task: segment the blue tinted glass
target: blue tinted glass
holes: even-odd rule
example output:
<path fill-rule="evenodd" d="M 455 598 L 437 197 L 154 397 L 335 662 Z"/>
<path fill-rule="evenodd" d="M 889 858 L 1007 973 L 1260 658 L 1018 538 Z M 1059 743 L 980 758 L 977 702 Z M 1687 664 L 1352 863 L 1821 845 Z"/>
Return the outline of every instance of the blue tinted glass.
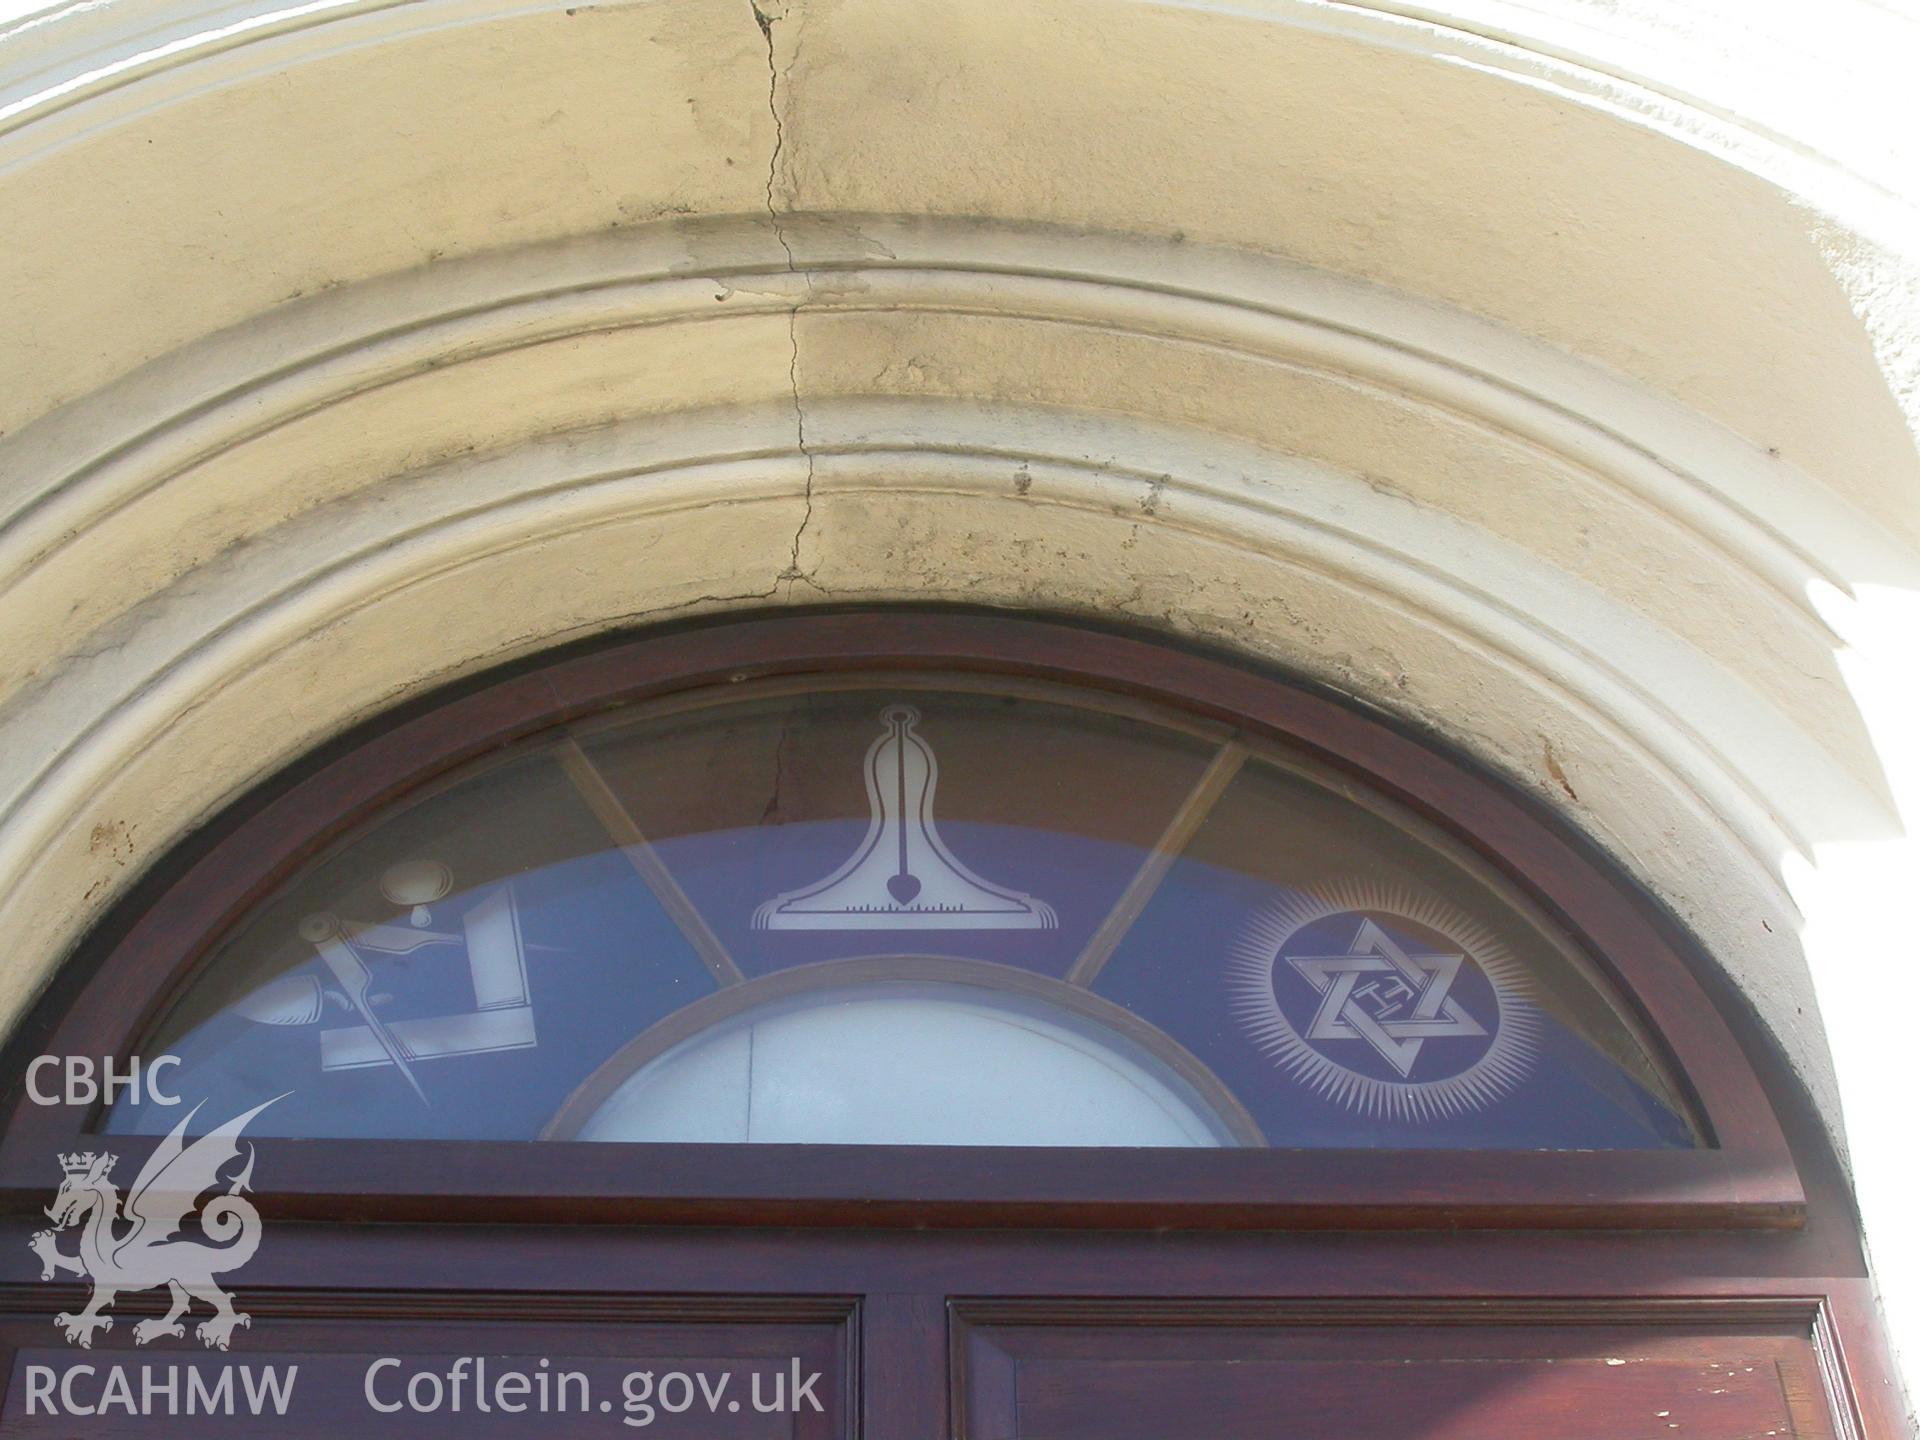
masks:
<path fill-rule="evenodd" d="M 180 1092 L 214 1123 L 277 1095 L 253 1133 L 341 1137 L 1357 1147 L 1648 1148 L 1696 1144 L 1682 1107 L 1590 960 L 1462 848 L 1360 787 L 1183 717 L 1049 688 L 926 678 L 798 691 L 737 689 L 607 718 L 439 781 L 366 824 L 233 928 L 141 1053 L 180 1056 Z M 169 1129 L 180 1112 L 121 1104 L 108 1118 L 112 1131 Z"/>

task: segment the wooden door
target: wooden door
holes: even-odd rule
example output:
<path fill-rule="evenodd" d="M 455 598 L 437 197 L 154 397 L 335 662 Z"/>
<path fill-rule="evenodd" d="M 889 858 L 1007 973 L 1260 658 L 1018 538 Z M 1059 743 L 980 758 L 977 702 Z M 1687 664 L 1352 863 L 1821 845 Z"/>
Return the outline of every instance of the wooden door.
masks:
<path fill-rule="evenodd" d="M 1528 1307 L 1357 1304 L 1350 1307 L 1249 1307 L 1220 1302 L 1091 1306 L 1032 1301 L 968 1304 L 956 1309 L 956 1435 L 972 1440 L 1245 1440 L 1361 1440 L 1366 1437 L 1424 1440 L 1763 1440 L 1835 1434 L 1804 1316 L 1742 1316 L 1708 1304 L 1629 1320 L 1601 1304 L 1528 1313 Z"/>

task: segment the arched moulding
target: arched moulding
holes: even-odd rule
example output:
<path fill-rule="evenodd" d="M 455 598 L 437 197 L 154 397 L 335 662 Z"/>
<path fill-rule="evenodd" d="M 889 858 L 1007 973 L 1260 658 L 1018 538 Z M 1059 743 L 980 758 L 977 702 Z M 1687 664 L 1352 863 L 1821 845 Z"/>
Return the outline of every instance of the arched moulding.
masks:
<path fill-rule="evenodd" d="M 1830 662 L 1829 639 L 1801 606 L 1809 575 L 1891 572 L 1869 527 L 1734 437 L 1568 358 L 1459 313 L 1259 256 L 1037 227 L 863 216 L 782 218 L 792 263 L 761 217 L 666 225 L 450 263 L 319 296 L 170 357 L 2 441 L 9 467 L 36 487 L 0 540 L 10 606 L 47 619 L 9 632 L 9 671 L 24 681 L 0 708 L 0 920 L 44 944 L 0 979 L 0 1006 L 16 1014 L 144 867 L 250 785 L 386 707 L 508 658 L 619 626 L 730 608 L 823 601 L 966 601 L 1128 617 L 1294 668 L 1415 720 L 1554 800 L 1685 914 L 1796 1055 L 1818 1072 L 1817 1043 L 1792 1018 L 1809 997 L 1777 861 L 1821 834 L 1873 832 L 1881 817 L 1858 760 L 1836 756 L 1850 725 L 1841 690 L 1804 685 Z M 1330 415 L 1310 402 L 1352 398 L 1339 453 L 1218 434 L 1183 411 L 1193 355 L 1325 387 L 1241 410 Z M 612 371 L 566 368 L 577 339 L 621 335 L 685 358 L 654 419 L 561 410 L 554 396 L 594 395 Z M 1048 346 L 1110 339 L 1131 346 L 1133 415 L 1107 413 L 1110 391 L 1033 405 L 1027 375 L 1003 368 L 1039 337 Z M 957 356 L 950 395 L 832 370 L 854 325 L 905 324 L 874 348 Z M 1709 665 L 1673 629 L 1704 613 L 1688 565 L 1705 559 L 1733 581 L 1715 591 L 1745 619 L 1718 633 L 1791 635 L 1797 651 L 1747 645 Z M 1604 576 L 1572 576 L 1560 498 L 1599 507 L 1645 585 L 1611 594 Z M 1427 473 L 1419 504 L 1379 480 L 1380 446 L 1410 420 L 1470 437 Z M 1509 536 L 1448 507 L 1496 462 L 1542 519 Z M 538 389 L 449 390 L 493 360 L 533 363 Z M 1635 604 L 1670 583 L 1687 607 Z"/>
<path fill-rule="evenodd" d="M 29 680 L 0 716 L 19 723 L 51 681 L 84 671 L 101 687 L 102 722 L 114 712 L 150 711 L 165 675 L 282 602 L 235 591 L 218 613 L 204 596 L 230 556 L 191 549 L 217 516 L 223 550 L 303 535 L 328 556 L 351 544 L 321 533 L 327 517 L 378 505 L 387 452 L 274 450 L 297 420 L 333 414 L 352 429 L 360 402 L 391 391 L 411 397 L 413 414 L 448 414 L 480 436 L 516 405 L 409 389 L 474 369 L 485 358 L 553 353 L 570 337 L 642 333 L 688 347 L 690 375 L 718 373 L 713 336 L 747 318 L 779 328 L 766 382 L 777 393 L 825 368 L 837 331 L 811 343 L 807 327 L 842 318 L 954 316 L 961 324 L 1030 323 L 1062 338 L 1107 334 L 1154 347 L 1151 367 L 1199 350 L 1275 371 L 1322 376 L 1363 396 L 1358 413 L 1401 424 L 1407 413 L 1467 423 L 1478 445 L 1521 445 L 1540 457 L 1583 503 L 1604 503 L 1630 546 L 1663 555 L 1662 576 L 1705 554 L 1746 587 L 1726 602 L 1752 607 L 1752 624 L 1786 627 L 1804 654 L 1794 663 L 1818 670 L 1830 639 L 1804 608 L 1808 578 L 1873 545 L 1868 530 L 1749 448 L 1588 368 L 1476 320 L 1258 257 L 1045 230 L 880 217 L 793 217 L 782 223 L 791 262 L 762 220 L 730 220 L 644 230 L 437 267 L 320 298 L 194 348 L 1 442 L 39 493 L 24 496 L 0 540 L 12 604 L 63 618 L 59 625 L 20 628 L 7 669 Z M 1745 697 L 1754 725 L 1726 732 L 1677 712 L 1692 685 L 1659 677 L 1691 671 L 1683 645 L 1645 672 L 1614 648 L 1562 633 L 1549 643 L 1579 652 L 1578 669 L 1610 671 L 1649 727 L 1606 705 L 1706 809 L 1730 817 L 1760 872 L 1831 825 L 1821 807 L 1872 809 L 1854 776 L 1797 787 L 1784 805 L 1768 776 L 1781 769 L 1804 773 L 1808 739 Z M 1174 444 L 1141 453 L 1107 417 L 1067 416 L 1033 438 L 994 445 L 958 419 L 975 396 L 893 397 L 898 425 L 881 410 L 836 425 L 846 385 L 802 395 L 817 469 L 834 464 L 834 451 L 875 455 L 897 443 L 904 463 L 943 452 L 1049 460 L 1179 491 L 1190 467 Z M 1349 508 L 1355 537 L 1400 554 L 1388 583 L 1427 588 L 1464 532 L 1449 528 L 1445 483 L 1433 483 L 1419 507 L 1379 504 L 1380 494 L 1328 495 L 1317 526 L 1337 545 L 1327 513 Z M 76 738 L 92 728 L 62 720 L 49 747 L 30 737 L 5 748 L 0 790 L 7 813 L 71 812 L 87 787 L 71 777 L 112 772 L 118 759 L 67 765 Z M 681 448 L 709 460 L 794 453 L 792 400 L 761 401 L 783 414 L 725 441 Z M 791 553 L 740 580 L 687 590 L 685 595 L 785 598 Z M 849 594 L 908 594 L 821 548 L 818 531 L 806 539 Z M 1565 565 L 1565 529 L 1549 516 L 1503 539 L 1539 545 L 1547 569 Z M 1222 456 L 1211 489 L 1225 499 L 1237 483 L 1273 470 L 1272 457 Z M 532 413 L 503 446 L 606 417 Z M 326 484 L 288 499 L 252 478 L 291 465 Z M 671 611 L 682 602 L 637 594 L 634 605 L 563 632 Z M 396 463 L 448 452 L 448 435 L 395 437 Z M 424 656 L 416 690 L 486 657 Z M 980 402 L 1007 412 L 997 386 L 1009 383 L 969 356 Z M 742 396 L 694 390 L 672 400 L 693 415 Z M 1246 516 L 1285 505 L 1256 484 L 1238 484 Z M 1057 609 L 1111 600 L 1060 593 L 1046 602 Z M 787 311 L 803 363 L 789 376 Z M 1802 683 L 1792 665 L 1754 686 Z M 43 836 L 22 834 L 18 854 L 39 855 Z M 154 524 L 181 538 L 161 548 L 148 542 Z M 415 513 L 418 535 L 452 516 Z M 1523 630 L 1542 608 L 1508 606 Z M 1561 609 L 1574 616 L 1586 602 L 1572 586 Z M 1804 554 L 1797 537 L 1822 536 L 1820 555 Z M 935 577 L 915 576 L 928 595 L 949 593 Z M 603 377 L 584 373 L 572 389 L 585 394 Z M 1019 348 L 1019 334 L 991 340 L 1004 353 Z M 376 414 L 361 429 L 380 432 L 392 416 Z M 1819 731 L 1836 736 L 1847 721 L 1830 717 Z"/>
<path fill-rule="evenodd" d="M 1805 584 L 1907 563 L 1878 531 L 1811 481 L 1682 408 L 1485 320 L 1264 256 L 1053 228 L 950 219 L 798 214 L 781 218 L 778 237 L 761 217 L 665 223 L 604 236 L 484 255 L 314 298 L 205 340 L 1 440 L 0 450 L 24 478 L 0 535 L 0 582 L 11 583 L 148 491 L 174 483 L 204 461 L 313 413 L 422 374 L 516 350 L 625 329 L 670 329 L 755 315 L 930 314 L 1019 319 L 1213 349 L 1340 377 L 1525 443 L 1566 463 L 1581 484 L 1632 498 L 1650 522 L 1678 527 L 1746 572 L 1817 627 Z M 687 409 L 731 398 L 718 392 L 687 397 Z"/>
<path fill-rule="evenodd" d="M 1645 1150 L 1026 1150 L 1018 1166 L 995 1164 L 999 1152 L 910 1145 L 531 1145 L 523 1142 L 259 1140 L 261 1162 L 276 1178 L 268 1203 L 283 1215 L 356 1215 L 375 1195 L 390 1218 L 601 1218 L 819 1223 L 1040 1223 L 1227 1226 L 1796 1226 L 1806 1203 L 1790 1151 L 1741 1042 L 1695 975 L 1685 941 L 1627 884 L 1529 804 L 1407 734 L 1330 698 L 1229 662 L 1104 631 L 999 616 L 904 610 L 809 614 L 698 625 L 595 647 L 517 669 L 415 710 L 274 786 L 166 883 L 121 933 L 100 936 L 104 956 L 81 964 L 29 1033 L 49 1053 L 122 1054 L 197 974 L 235 918 L 378 809 L 505 745 L 630 704 L 779 679 L 828 682 L 852 674 L 968 674 L 1072 686 L 1127 702 L 1166 706 L 1366 782 L 1470 849 L 1594 957 L 1691 1103 L 1702 1142 L 1696 1148 Z M 0 1183 L 16 1203 L 40 1194 L 46 1154 L 82 1148 L 100 1119 L 86 1107 L 19 1104 L 7 1119 Z M 402 898 L 412 904 L 435 888 L 407 882 Z M 129 1155 L 152 1143 L 115 1135 Z"/>
<path fill-rule="evenodd" d="M 1560 606 L 1553 577 L 1523 556 L 1339 475 L 1186 432 L 1025 410 L 891 401 L 867 406 L 810 405 L 810 455 L 787 454 L 791 403 L 595 432 L 441 467 L 289 521 L 195 574 L 189 594 L 80 662 L 68 677 L 102 700 L 96 724 L 76 719 L 73 684 L 16 703 L 11 720 L 40 725 L 58 761 L 9 813 L 10 904 L 34 933 L 75 937 L 112 891 L 95 883 L 98 853 L 67 870 L 58 861 L 108 815 L 144 814 L 142 844 L 159 847 L 213 815 L 215 803 L 430 682 L 631 619 L 815 598 L 878 602 L 929 597 L 1149 616 L 1220 644 L 1238 645 L 1388 703 L 1419 703 L 1473 748 L 1517 754 L 1533 745 L 1540 697 L 1550 695 L 1557 740 L 1572 726 L 1629 756 L 1637 787 L 1589 796 L 1628 854 L 1668 842 L 1674 794 L 1687 825 L 1720 808 L 1771 829 L 1771 816 L 1742 808 L 1740 769 L 1706 756 L 1641 699 L 1633 675 L 1572 658 L 1599 619 L 1587 605 Z M 1327 651 L 1426 655 L 1415 689 L 1326 667 Z M 1607 649 L 1636 633 L 1689 679 L 1671 695 L 1706 706 L 1712 671 L 1695 673 L 1659 634 L 1602 611 Z M 1063 544 L 1104 559 L 1045 580 L 1021 561 L 1027 547 Z M 166 786 L 202 766 L 207 743 L 219 750 L 225 795 Z M 1470 557 L 1471 584 L 1434 571 L 1431 553 Z M 1728 843 L 1719 817 L 1697 853 L 1720 854 Z M 445 615 L 421 645 L 423 611 Z M 1252 619 L 1276 612 L 1288 621 L 1276 632 Z M 1085 573 L 1085 591 L 1057 588 Z M 312 666 L 332 677 L 316 691 Z"/>

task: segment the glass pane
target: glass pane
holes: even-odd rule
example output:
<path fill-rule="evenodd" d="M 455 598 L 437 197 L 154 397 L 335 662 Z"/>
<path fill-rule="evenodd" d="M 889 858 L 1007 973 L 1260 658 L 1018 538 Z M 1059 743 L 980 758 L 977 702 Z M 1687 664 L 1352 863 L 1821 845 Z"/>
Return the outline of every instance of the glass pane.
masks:
<path fill-rule="evenodd" d="M 1206 768 L 1219 742 L 1112 713 L 989 691 L 912 695 L 863 689 L 779 698 L 610 727 L 582 739 L 582 750 L 747 977 L 848 956 L 919 948 L 1062 975 L 1120 896 L 1176 808 Z M 854 873 L 839 873 L 857 854 L 864 857 Z M 1125 786 L 1095 779 L 1125 775 Z"/>
<path fill-rule="evenodd" d="M 327 1136 L 946 1145 L 1645 1148 L 1696 1144 L 1684 1111 L 1594 964 L 1463 848 L 1362 787 L 1180 716 L 1089 693 L 955 676 L 844 680 L 804 690 L 742 687 L 618 714 L 442 780 L 364 827 L 238 924 L 140 1053 L 179 1055 L 182 1095 L 205 1104 L 206 1127 L 278 1095 L 251 1133 Z M 107 1119 L 115 1131 L 169 1130 L 179 1112 L 121 1103 Z"/>
<path fill-rule="evenodd" d="M 1254 1114 L 1269 1143 L 1281 1146 L 1456 1146 L 1578 1149 L 1687 1147 L 1694 1142 L 1683 1112 L 1583 957 L 1438 835 L 1348 783 L 1254 758 L 1204 822 L 1096 982 L 1095 990 L 1143 1016 L 1208 1059 Z"/>
<path fill-rule="evenodd" d="M 771 1002 L 704 1031 L 634 1072 L 584 1120 L 577 1138 L 607 1141 L 990 1145 L 1214 1146 L 1234 1143 L 1233 1126 L 1150 1054 L 1118 1035 L 988 987 L 880 981 Z"/>

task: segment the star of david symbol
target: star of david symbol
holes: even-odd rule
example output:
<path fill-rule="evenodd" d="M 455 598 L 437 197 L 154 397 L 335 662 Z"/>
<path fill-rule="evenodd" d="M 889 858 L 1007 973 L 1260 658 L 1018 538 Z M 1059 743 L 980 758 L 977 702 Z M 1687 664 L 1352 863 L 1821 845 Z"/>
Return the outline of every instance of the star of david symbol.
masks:
<path fill-rule="evenodd" d="M 1305 1037 L 1308 1041 L 1365 1039 L 1403 1078 L 1410 1075 L 1426 1039 L 1483 1037 L 1488 1032 L 1448 996 L 1466 957 L 1462 954 L 1411 954 L 1370 919 L 1363 919 L 1345 955 L 1287 957 L 1290 963 L 1322 997 Z"/>

